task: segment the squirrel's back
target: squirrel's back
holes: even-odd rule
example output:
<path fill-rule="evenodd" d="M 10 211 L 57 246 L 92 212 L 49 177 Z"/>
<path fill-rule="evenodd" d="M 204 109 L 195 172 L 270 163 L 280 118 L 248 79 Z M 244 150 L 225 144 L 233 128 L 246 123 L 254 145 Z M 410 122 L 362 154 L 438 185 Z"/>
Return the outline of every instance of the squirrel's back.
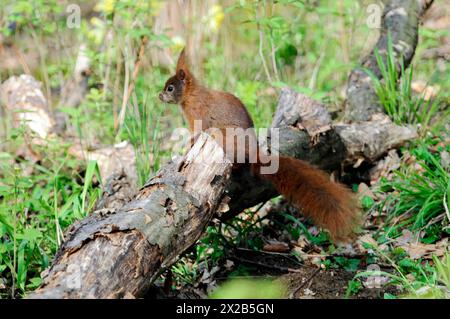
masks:
<path fill-rule="evenodd" d="M 212 128 L 216 128 L 220 129 L 238 127 L 246 129 L 254 126 L 253 122 L 244 104 L 235 96 L 227 92 L 212 90 L 206 88 L 195 84 L 196 86 L 191 88 L 184 97 L 181 103 L 182 108 L 189 125 L 193 125 L 193 121 L 201 119 L 204 123 L 204 129 Z"/>

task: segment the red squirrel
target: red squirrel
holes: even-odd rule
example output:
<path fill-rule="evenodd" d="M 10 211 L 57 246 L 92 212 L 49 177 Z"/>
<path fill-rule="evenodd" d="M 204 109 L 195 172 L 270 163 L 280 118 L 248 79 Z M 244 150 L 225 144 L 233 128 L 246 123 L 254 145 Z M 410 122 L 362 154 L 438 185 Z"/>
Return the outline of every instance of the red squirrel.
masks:
<path fill-rule="evenodd" d="M 312 219 L 315 224 L 326 229 L 334 241 L 346 241 L 353 237 L 353 231 L 358 221 L 358 210 L 355 198 L 350 190 L 341 184 L 330 181 L 326 173 L 301 160 L 285 156 L 278 156 L 279 165 L 278 172 L 271 174 L 264 174 L 260 172 L 261 166 L 267 163 L 267 158 L 275 155 L 261 155 L 257 154 L 256 163 L 249 164 L 253 174 L 257 174 L 271 182 L 279 193 L 283 195 L 306 216 Z M 209 89 L 199 84 L 190 71 L 186 62 L 185 50 L 183 49 L 177 63 L 176 74 L 168 79 L 159 97 L 162 102 L 174 104 L 180 104 L 189 126 L 190 131 L 194 133 L 194 121 L 202 121 L 201 130 L 218 129 L 222 131 L 228 128 L 239 128 L 246 129 L 253 128 L 253 122 L 244 104 L 236 97 L 229 93 Z M 244 152 L 258 152 L 250 147 Z"/>

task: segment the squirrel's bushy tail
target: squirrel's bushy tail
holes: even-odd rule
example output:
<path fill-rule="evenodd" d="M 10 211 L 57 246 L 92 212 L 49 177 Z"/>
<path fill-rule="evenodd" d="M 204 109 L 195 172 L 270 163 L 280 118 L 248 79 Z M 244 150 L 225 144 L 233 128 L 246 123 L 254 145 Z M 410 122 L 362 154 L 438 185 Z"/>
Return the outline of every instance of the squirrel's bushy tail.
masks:
<path fill-rule="evenodd" d="M 303 161 L 291 157 L 279 156 L 279 168 L 276 174 L 261 174 L 259 170 L 262 164 L 254 164 L 253 171 L 273 183 L 278 192 L 300 209 L 303 214 L 312 219 L 315 224 L 328 230 L 333 240 L 340 241 L 345 241 L 350 239 L 354 234 L 353 230 L 359 220 L 359 212 L 356 200 L 351 191 L 341 184 L 330 181 L 326 173 Z"/>

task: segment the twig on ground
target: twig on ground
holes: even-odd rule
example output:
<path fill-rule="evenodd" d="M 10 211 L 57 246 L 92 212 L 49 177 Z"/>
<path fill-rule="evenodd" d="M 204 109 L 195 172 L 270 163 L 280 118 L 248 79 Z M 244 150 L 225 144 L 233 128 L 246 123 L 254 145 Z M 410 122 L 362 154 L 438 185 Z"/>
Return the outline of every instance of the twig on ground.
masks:
<path fill-rule="evenodd" d="M 235 256 L 232 256 L 231 259 L 234 259 L 241 262 L 263 267 L 268 268 L 274 269 L 287 272 L 297 273 L 301 273 L 303 272 L 301 269 L 286 267 L 268 264 L 255 261 L 244 258 L 239 257 Z"/>
<path fill-rule="evenodd" d="M 289 299 L 293 299 L 293 298 L 296 294 L 299 291 L 307 285 L 320 271 L 320 268 L 317 268 L 300 286 L 294 291 L 290 294 Z"/>
<path fill-rule="evenodd" d="M 446 214 L 449 221 L 450 223 L 450 214 L 449 209 L 447 205 L 447 201 L 446 194 L 444 194 L 444 196 L 443 203 Z"/>

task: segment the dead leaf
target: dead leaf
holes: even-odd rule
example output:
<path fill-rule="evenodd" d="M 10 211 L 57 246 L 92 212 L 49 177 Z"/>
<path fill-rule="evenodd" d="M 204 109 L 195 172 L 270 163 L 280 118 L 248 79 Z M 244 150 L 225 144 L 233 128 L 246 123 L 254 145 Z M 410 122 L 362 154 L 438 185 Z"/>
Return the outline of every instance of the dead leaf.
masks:
<path fill-rule="evenodd" d="M 360 183 L 358 186 L 358 194 L 360 197 L 361 198 L 365 196 L 367 196 L 375 200 L 377 199 L 377 198 L 368 185 L 364 183 Z"/>
<path fill-rule="evenodd" d="M 354 248 L 358 248 L 349 243 L 345 244 L 341 244 L 337 246 L 336 254 L 337 252 L 337 254 L 350 257 L 358 255 L 358 253 L 356 249 Z"/>
<path fill-rule="evenodd" d="M 409 256 L 411 259 L 415 260 L 424 257 L 430 253 L 436 251 L 436 249 L 435 245 L 427 245 L 419 243 L 415 244 L 411 244 L 403 246 L 401 246 Z"/>
<path fill-rule="evenodd" d="M 369 172 L 371 183 L 372 185 L 376 183 L 381 177 L 386 177 L 389 181 L 391 172 L 397 170 L 400 166 L 401 161 L 396 150 L 394 149 L 388 152 L 387 156 L 378 162 L 375 167 L 371 168 Z"/>
<path fill-rule="evenodd" d="M 406 229 L 402 231 L 402 236 L 398 237 L 396 240 L 397 245 L 400 246 L 409 244 L 418 240 L 417 235 L 415 237 L 414 234 L 409 230 Z"/>
<path fill-rule="evenodd" d="M 448 239 L 443 240 L 439 243 L 433 244 L 424 244 L 420 242 L 418 236 L 413 234 L 410 230 L 404 230 L 403 235 L 396 240 L 395 246 L 400 247 L 408 254 L 411 259 L 415 260 L 420 258 L 431 259 L 433 255 L 439 256 L 443 256 L 448 246 Z"/>
<path fill-rule="evenodd" d="M 427 101 L 431 100 L 431 99 L 435 98 L 439 90 L 439 86 L 435 86 L 427 85 L 427 82 L 418 80 L 419 81 L 413 81 L 411 84 L 411 88 L 415 93 L 420 94 L 422 95 L 424 100 Z"/>
<path fill-rule="evenodd" d="M 285 253 L 290 251 L 289 245 L 283 242 L 272 242 L 274 243 L 269 243 L 264 245 L 263 248 L 264 251 L 269 252 Z"/>

